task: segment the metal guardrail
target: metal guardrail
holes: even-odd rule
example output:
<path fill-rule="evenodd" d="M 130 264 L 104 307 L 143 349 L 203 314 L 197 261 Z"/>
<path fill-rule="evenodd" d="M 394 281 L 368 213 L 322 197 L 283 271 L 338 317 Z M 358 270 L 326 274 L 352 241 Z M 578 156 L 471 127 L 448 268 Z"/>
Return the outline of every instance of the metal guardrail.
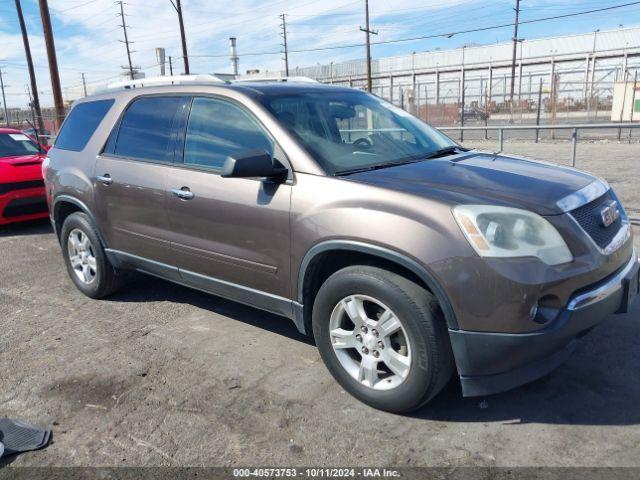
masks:
<path fill-rule="evenodd" d="M 620 139 L 620 131 L 623 129 L 633 129 L 640 128 L 640 123 L 608 123 L 604 124 L 568 124 L 546 125 L 498 125 L 476 126 L 469 126 L 435 127 L 439 130 L 444 132 L 449 131 L 482 131 L 497 130 L 498 134 L 499 152 L 503 151 L 504 147 L 504 130 L 534 130 L 536 143 L 538 142 L 539 136 L 539 130 L 571 130 L 571 140 L 572 144 L 571 157 L 571 166 L 576 167 L 576 155 L 578 136 L 578 130 L 613 129 L 618 129 L 618 139 Z"/>

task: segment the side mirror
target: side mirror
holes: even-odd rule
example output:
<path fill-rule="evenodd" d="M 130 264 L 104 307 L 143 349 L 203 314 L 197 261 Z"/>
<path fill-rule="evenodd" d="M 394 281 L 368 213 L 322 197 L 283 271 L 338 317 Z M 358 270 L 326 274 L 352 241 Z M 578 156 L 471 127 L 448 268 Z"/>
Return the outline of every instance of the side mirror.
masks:
<path fill-rule="evenodd" d="M 257 178 L 280 179 L 286 178 L 287 173 L 287 169 L 283 167 L 274 165 L 274 160 L 271 155 L 264 150 L 249 150 L 227 157 L 220 173 L 221 177 L 230 178 Z"/>

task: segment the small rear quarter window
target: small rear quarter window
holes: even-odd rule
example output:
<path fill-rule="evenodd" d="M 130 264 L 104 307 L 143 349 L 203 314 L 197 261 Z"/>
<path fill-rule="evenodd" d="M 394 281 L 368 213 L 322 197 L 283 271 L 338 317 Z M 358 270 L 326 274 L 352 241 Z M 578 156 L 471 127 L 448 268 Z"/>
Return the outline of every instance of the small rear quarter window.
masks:
<path fill-rule="evenodd" d="M 83 150 L 100 123 L 106 114 L 114 103 L 114 99 L 108 99 L 89 102 L 85 102 L 77 105 L 72 109 L 65 121 L 60 132 L 57 137 L 55 143 L 55 148 L 64 150 L 79 151 Z"/>

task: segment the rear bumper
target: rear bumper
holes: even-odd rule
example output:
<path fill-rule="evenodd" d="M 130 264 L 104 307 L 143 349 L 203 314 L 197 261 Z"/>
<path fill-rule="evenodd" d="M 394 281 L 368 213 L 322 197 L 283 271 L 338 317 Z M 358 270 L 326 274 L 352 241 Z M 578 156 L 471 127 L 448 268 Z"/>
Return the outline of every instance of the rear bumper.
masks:
<path fill-rule="evenodd" d="M 10 191 L 0 196 L 0 225 L 43 218 L 48 218 L 48 210 L 46 200 L 44 187 L 33 188 Z"/>
<path fill-rule="evenodd" d="M 478 396 L 502 392 L 529 382 L 546 375 L 562 363 L 573 351 L 579 338 L 611 315 L 625 312 L 628 307 L 629 289 L 639 289 L 637 281 L 639 265 L 635 250 L 631 259 L 621 270 L 586 290 L 574 295 L 564 310 L 558 313 L 551 325 L 541 330 L 529 333 L 515 334 L 450 330 L 450 336 L 464 396 Z"/>

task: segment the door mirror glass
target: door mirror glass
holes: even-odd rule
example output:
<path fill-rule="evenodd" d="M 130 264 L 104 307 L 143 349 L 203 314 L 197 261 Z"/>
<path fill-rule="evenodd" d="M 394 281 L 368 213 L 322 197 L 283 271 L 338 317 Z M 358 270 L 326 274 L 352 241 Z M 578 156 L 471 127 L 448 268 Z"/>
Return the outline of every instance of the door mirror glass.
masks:
<path fill-rule="evenodd" d="M 285 179 L 287 175 L 287 169 L 283 167 L 265 150 L 258 149 L 254 150 L 250 150 L 231 155 L 227 157 L 220 174 L 222 177 L 249 178 Z"/>

